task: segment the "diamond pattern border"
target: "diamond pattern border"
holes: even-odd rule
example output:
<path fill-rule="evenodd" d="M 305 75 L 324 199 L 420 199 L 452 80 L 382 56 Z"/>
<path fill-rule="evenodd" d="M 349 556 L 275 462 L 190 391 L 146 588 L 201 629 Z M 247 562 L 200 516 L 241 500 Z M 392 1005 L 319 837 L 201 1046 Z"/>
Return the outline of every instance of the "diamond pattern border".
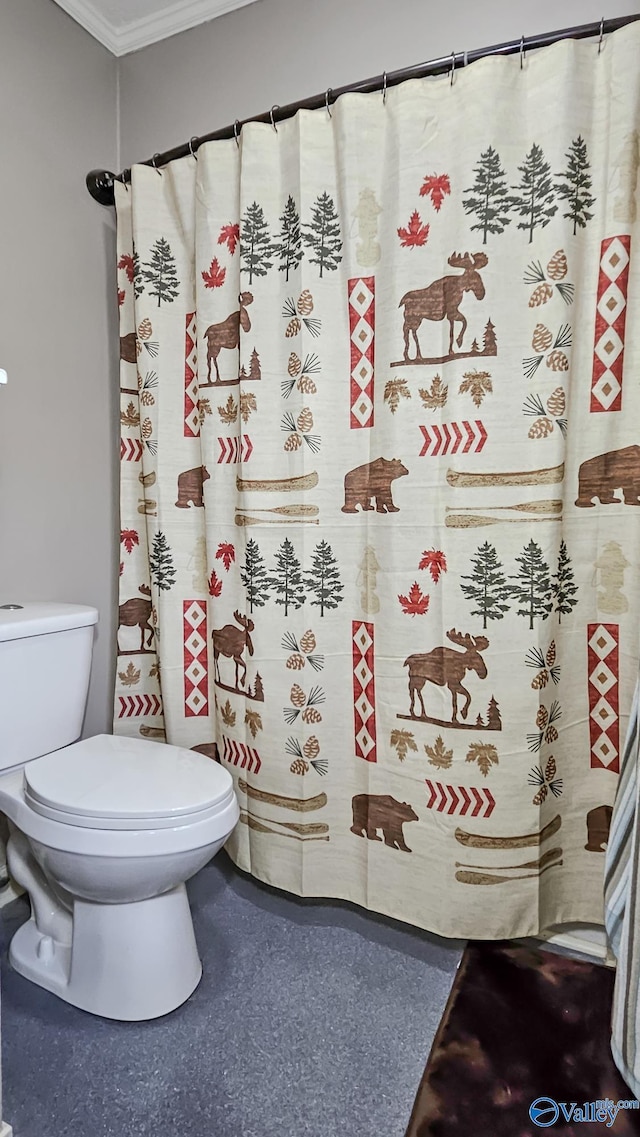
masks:
<path fill-rule="evenodd" d="M 201 600 L 185 600 L 183 604 L 184 680 L 184 717 L 199 717 L 208 715 L 208 658 L 206 601 Z"/>
<path fill-rule="evenodd" d="M 185 366 L 184 381 L 185 385 L 184 404 L 184 437 L 198 437 L 200 433 L 198 406 L 199 393 L 197 379 L 196 312 L 186 313 L 185 344 Z"/>
<path fill-rule="evenodd" d="M 602 240 L 596 303 L 593 366 L 591 386 L 590 409 L 591 413 L 618 411 L 622 409 L 622 385 L 624 358 L 624 343 L 631 240 L 630 235 L 619 235 Z"/>
<path fill-rule="evenodd" d="M 375 276 L 352 278 L 348 280 L 348 303 L 350 338 L 350 429 L 371 428 L 374 424 L 374 361 L 375 339 Z"/>
<path fill-rule="evenodd" d="M 619 772 L 620 734 L 619 719 L 619 626 L 615 624 L 602 624 L 594 623 L 587 626 L 588 701 L 589 705 L 590 768 L 607 769 L 615 773 Z"/>
<path fill-rule="evenodd" d="M 376 725 L 375 682 L 374 624 L 360 621 L 352 621 L 353 681 L 354 709 L 354 743 L 356 756 L 370 762 L 377 762 Z"/>

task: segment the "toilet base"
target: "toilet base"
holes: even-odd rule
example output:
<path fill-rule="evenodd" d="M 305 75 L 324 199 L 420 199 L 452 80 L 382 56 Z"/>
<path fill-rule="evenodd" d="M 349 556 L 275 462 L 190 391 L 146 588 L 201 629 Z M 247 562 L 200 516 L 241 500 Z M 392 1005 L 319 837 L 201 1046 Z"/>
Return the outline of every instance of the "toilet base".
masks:
<path fill-rule="evenodd" d="M 21 975 L 75 1006 L 103 1017 L 125 1021 L 147 1020 L 167 1014 L 185 1002 L 198 985 L 202 972 L 185 885 L 181 884 L 158 897 L 126 904 L 97 904 L 75 899 L 71 945 L 62 943 L 39 931 L 33 917 L 18 929 L 11 941 L 9 952 L 10 963 Z"/>

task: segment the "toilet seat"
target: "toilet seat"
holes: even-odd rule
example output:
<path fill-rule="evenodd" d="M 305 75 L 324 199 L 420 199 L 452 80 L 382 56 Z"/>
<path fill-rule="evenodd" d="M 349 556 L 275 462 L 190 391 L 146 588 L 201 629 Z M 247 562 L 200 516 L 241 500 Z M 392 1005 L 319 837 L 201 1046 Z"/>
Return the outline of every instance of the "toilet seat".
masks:
<path fill-rule="evenodd" d="M 235 796 L 230 774 L 219 765 L 203 755 L 180 747 L 129 738 L 100 734 L 28 763 L 23 772 L 24 801 L 36 814 L 55 822 L 87 829 L 143 831 L 190 826 L 226 813 Z"/>

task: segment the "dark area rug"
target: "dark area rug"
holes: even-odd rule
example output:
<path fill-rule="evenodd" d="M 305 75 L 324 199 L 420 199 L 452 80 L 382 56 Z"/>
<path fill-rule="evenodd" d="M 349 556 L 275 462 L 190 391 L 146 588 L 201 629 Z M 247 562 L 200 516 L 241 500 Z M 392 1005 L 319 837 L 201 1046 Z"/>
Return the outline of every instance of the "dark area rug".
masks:
<path fill-rule="evenodd" d="M 507 942 L 471 944 L 466 948 L 418 1090 L 406 1137 L 534 1137 L 545 1132 L 580 1137 L 640 1135 L 640 1110 L 620 1110 L 612 1123 L 611 1112 L 596 1114 L 597 1105 L 585 1109 L 585 1103 L 630 1101 L 634 1097 L 615 1068 L 609 1047 L 614 972 L 606 967 Z M 539 1098 L 552 1100 L 538 1103 L 538 1125 L 530 1118 L 530 1106 Z M 567 1121 L 561 1102 L 570 1115 Z"/>

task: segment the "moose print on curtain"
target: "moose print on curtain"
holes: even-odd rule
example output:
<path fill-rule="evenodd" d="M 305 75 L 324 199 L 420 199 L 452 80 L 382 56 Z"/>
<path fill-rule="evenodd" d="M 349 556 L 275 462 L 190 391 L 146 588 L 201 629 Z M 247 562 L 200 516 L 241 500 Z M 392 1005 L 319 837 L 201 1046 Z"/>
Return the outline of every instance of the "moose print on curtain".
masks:
<path fill-rule="evenodd" d="M 569 920 L 601 921 L 603 849 L 638 662 L 640 527 L 640 285 L 637 254 L 640 27 L 631 25 L 598 44 L 565 41 L 525 59 L 484 59 L 449 79 L 412 81 L 380 95 L 346 95 L 328 113 L 303 111 L 277 128 L 250 123 L 236 141 L 214 142 L 161 170 L 136 165 L 130 190 L 118 185 L 118 276 L 121 307 L 122 541 L 115 730 L 200 750 L 232 771 L 241 807 L 241 820 L 227 847 L 234 861 L 263 880 L 300 894 L 341 897 L 448 936 L 517 937 Z"/>

